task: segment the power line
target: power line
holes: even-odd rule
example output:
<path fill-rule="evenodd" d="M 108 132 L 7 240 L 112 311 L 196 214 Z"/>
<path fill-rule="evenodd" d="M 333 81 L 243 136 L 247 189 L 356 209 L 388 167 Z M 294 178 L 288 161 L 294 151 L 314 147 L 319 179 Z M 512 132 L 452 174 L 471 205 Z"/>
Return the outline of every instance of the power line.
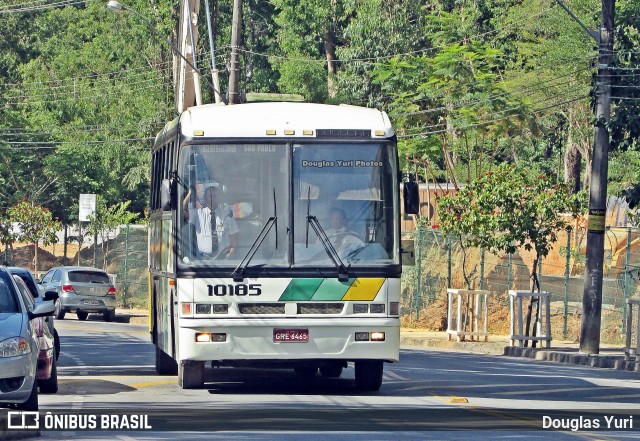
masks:
<path fill-rule="evenodd" d="M 510 115 L 505 117 L 494 119 L 489 121 L 485 121 L 480 123 L 456 127 L 447 128 L 440 130 L 429 131 L 420 133 L 403 135 L 398 135 L 398 138 L 402 139 L 422 136 L 448 132 L 472 128 L 485 126 L 495 122 L 502 121 L 510 118 L 515 115 Z M 579 97 L 559 103 L 554 104 L 543 108 L 533 110 L 533 113 L 538 113 L 567 104 L 578 101 L 585 98 L 589 98 L 589 95 L 584 95 Z"/>
<path fill-rule="evenodd" d="M 436 112 L 442 110 L 449 110 L 482 102 L 493 101 L 499 98 L 520 93 L 527 95 L 532 91 L 536 91 L 541 89 L 543 85 L 550 83 L 586 70 L 591 68 L 578 69 L 580 70 L 570 72 L 560 76 L 554 77 L 545 81 L 541 81 L 529 87 L 524 88 L 502 93 L 496 95 L 492 95 L 486 98 L 480 98 L 475 100 L 461 101 L 450 103 L 450 105 L 433 108 L 398 114 L 395 116 L 409 116 Z M 565 85 L 570 84 L 565 82 L 555 86 Z M 447 95 L 439 95 L 440 99 L 441 98 Z"/>
<path fill-rule="evenodd" d="M 15 9 L 8 9 L 0 10 L 0 15 L 5 14 L 13 13 L 30 12 L 43 10 L 47 10 L 62 7 L 83 4 L 87 4 L 87 1 L 68 0 L 64 0 L 59 2 L 38 6 L 26 7 Z"/>
<path fill-rule="evenodd" d="M 16 150 L 56 149 L 61 146 L 70 146 L 68 145 L 76 146 L 99 145 L 118 143 L 129 143 L 141 141 L 151 141 L 155 139 L 155 137 L 141 137 L 139 138 L 133 138 L 113 140 L 91 141 L 47 141 L 39 142 L 17 141 L 0 141 L 0 148 L 10 148 Z M 131 147 L 136 149 L 147 148 L 135 144 L 130 146 Z M 12 147 L 14 146 L 31 146 L 29 147 Z"/>

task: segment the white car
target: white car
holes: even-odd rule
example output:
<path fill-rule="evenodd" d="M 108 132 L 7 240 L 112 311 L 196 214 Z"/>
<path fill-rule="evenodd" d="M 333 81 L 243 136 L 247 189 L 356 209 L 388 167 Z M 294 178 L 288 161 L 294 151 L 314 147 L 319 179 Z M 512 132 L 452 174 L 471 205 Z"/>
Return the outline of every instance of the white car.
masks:
<path fill-rule="evenodd" d="M 21 410 L 33 411 L 38 410 L 38 390 L 36 377 L 40 342 L 38 335 L 38 324 L 36 318 L 54 314 L 55 307 L 53 303 L 49 301 L 36 304 L 30 309 L 19 294 L 14 280 L 5 267 L 0 267 L 0 406 L 11 406 Z"/>

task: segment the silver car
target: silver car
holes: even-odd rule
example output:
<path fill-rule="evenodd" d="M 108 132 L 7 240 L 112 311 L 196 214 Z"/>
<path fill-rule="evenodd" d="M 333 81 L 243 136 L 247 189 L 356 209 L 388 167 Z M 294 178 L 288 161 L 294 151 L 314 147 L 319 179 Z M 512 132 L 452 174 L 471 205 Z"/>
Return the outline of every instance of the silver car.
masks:
<path fill-rule="evenodd" d="M 58 297 L 58 293 L 49 291 L 45 293 L 37 283 L 31 272 L 28 269 L 20 267 L 7 267 L 8 271 L 14 276 L 18 276 L 23 280 L 30 292 L 35 302 L 37 303 L 45 301 L 55 301 Z M 53 334 L 55 343 L 55 351 L 56 359 L 60 356 L 60 338 L 55 328 L 53 315 L 44 319 L 51 334 Z"/>
<path fill-rule="evenodd" d="M 39 326 L 37 318 L 53 314 L 55 308 L 52 302 L 43 302 L 36 304 L 30 309 L 19 294 L 14 280 L 5 267 L 0 267 L 0 405 L 10 405 L 19 409 L 31 411 L 38 410 L 38 391 L 36 378 L 40 344 L 38 333 Z"/>
<path fill-rule="evenodd" d="M 55 315 L 56 319 L 63 319 L 66 313 L 75 311 L 79 320 L 86 320 L 89 313 L 102 313 L 105 321 L 111 321 L 115 319 L 116 297 L 116 290 L 107 273 L 99 269 L 88 267 L 73 267 L 68 266 L 51 268 L 39 282 L 43 291 L 57 291 L 59 298 L 55 301 L 56 308 Z"/>

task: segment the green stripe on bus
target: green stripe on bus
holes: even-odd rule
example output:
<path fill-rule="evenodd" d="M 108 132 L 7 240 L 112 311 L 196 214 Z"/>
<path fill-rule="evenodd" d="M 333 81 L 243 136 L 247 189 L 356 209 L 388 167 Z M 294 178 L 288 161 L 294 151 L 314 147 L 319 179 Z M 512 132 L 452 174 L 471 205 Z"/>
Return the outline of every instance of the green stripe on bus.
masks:
<path fill-rule="evenodd" d="M 352 278 L 345 282 L 341 282 L 336 279 L 325 279 L 313 296 L 311 300 L 327 300 L 340 301 L 356 279 Z"/>
<path fill-rule="evenodd" d="M 303 279 L 296 279 L 294 278 L 285 289 L 278 301 L 285 301 L 290 300 L 294 301 L 305 300 L 310 300 L 318 288 L 325 279 L 321 278 Z"/>

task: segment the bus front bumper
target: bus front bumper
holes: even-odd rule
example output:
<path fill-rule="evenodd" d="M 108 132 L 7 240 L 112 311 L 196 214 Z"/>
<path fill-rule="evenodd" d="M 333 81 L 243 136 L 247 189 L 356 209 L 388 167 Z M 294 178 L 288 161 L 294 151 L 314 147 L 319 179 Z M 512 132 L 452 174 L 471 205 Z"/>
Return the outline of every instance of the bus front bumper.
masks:
<path fill-rule="evenodd" d="M 280 320 L 265 319 L 255 320 L 233 319 L 212 320 L 208 319 L 183 319 L 181 323 L 178 357 L 179 361 L 186 360 L 202 361 L 245 360 L 344 360 L 373 359 L 394 362 L 399 360 L 399 346 L 400 334 L 398 318 L 341 319 L 337 320 L 314 319 L 290 320 L 285 324 Z M 224 333 L 224 341 L 197 342 L 197 337 L 203 334 L 215 335 L 214 339 L 221 340 Z M 281 341 L 282 335 L 290 335 L 301 340 Z M 379 340 L 382 332 L 385 340 Z M 308 341 L 303 338 L 308 333 Z M 371 340 L 376 337 L 378 341 Z"/>

